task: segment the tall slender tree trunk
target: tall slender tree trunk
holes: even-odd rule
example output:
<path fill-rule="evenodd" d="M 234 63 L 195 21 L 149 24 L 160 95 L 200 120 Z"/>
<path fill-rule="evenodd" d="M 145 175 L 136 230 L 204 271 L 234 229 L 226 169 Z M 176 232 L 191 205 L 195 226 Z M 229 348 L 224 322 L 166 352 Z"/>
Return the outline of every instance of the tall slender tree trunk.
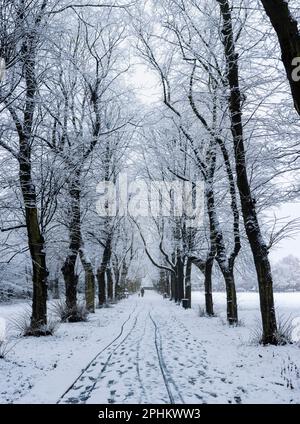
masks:
<path fill-rule="evenodd" d="M 185 298 L 188 299 L 188 308 L 191 308 L 192 299 L 191 298 L 191 282 L 192 264 L 192 260 L 189 258 L 187 258 L 186 268 L 185 275 Z"/>
<path fill-rule="evenodd" d="M 177 296 L 177 297 L 176 301 L 179 302 L 184 298 L 184 263 L 179 252 L 177 254 L 176 273 Z"/>
<path fill-rule="evenodd" d="M 107 282 L 107 297 L 109 301 L 113 301 L 114 299 L 114 295 L 113 278 L 112 273 L 109 265 L 106 270 Z"/>
<path fill-rule="evenodd" d="M 85 251 L 83 242 L 81 242 L 81 246 L 79 250 L 79 253 L 82 265 L 84 269 L 85 277 L 85 298 L 86 308 L 89 312 L 94 313 L 95 311 L 95 278 L 92 264 L 88 257 L 87 256 Z"/>
<path fill-rule="evenodd" d="M 62 267 L 62 271 L 64 279 L 66 292 L 66 302 L 69 318 L 69 322 L 77 322 L 80 318 L 77 313 L 77 291 L 78 277 L 75 271 L 76 263 L 81 243 L 81 224 L 80 201 L 80 172 L 75 170 L 75 174 L 69 191 L 70 199 L 70 207 L 71 219 L 69 225 L 69 252 Z"/>
<path fill-rule="evenodd" d="M 120 273 L 119 266 L 118 262 L 114 262 L 113 265 L 114 275 L 115 279 L 114 296 L 115 300 L 118 300 L 120 292 Z"/>
<path fill-rule="evenodd" d="M 216 254 L 216 258 L 224 279 L 226 288 L 227 314 L 227 320 L 230 325 L 237 323 L 238 321 L 236 298 L 234 300 L 234 295 L 236 292 L 233 272 L 234 266 L 234 262 L 236 255 L 234 252 L 231 261 L 231 267 L 227 266 L 227 262 L 231 259 L 227 260 L 225 244 L 222 230 L 221 230 L 216 211 L 215 198 L 213 183 L 215 169 L 216 157 L 214 148 L 211 149 L 210 160 L 211 160 L 207 175 L 206 188 L 206 193 L 207 207 L 209 219 L 211 243 L 212 249 L 211 253 L 213 258 Z M 209 278 L 209 271 L 211 274 L 210 264 L 208 264 L 207 275 Z"/>
<path fill-rule="evenodd" d="M 238 56 L 235 50 L 235 45 L 232 22 L 231 11 L 228 0 L 216 0 L 219 4 L 223 22 L 222 32 L 224 49 L 227 66 L 227 78 L 230 88 L 230 93 L 229 104 L 231 123 L 231 131 L 233 136 L 237 183 L 240 196 L 243 218 L 246 232 L 253 256 L 258 280 L 263 331 L 262 339 L 262 343 L 267 344 L 277 344 L 277 339 L 276 335 L 277 331 L 273 292 L 273 284 L 270 264 L 268 256 L 268 251 L 262 236 L 258 220 L 254 201 L 252 197 L 250 186 L 247 173 L 244 140 L 242 117 L 241 94 L 239 86 L 239 77 Z"/>
<path fill-rule="evenodd" d="M 209 255 L 205 262 L 204 275 L 204 280 L 205 298 L 206 314 L 209 316 L 214 316 L 213 300 L 212 291 L 212 272 L 214 260 L 214 253 L 213 255 Z"/>
<path fill-rule="evenodd" d="M 223 273 L 226 285 L 227 303 L 227 320 L 230 325 L 234 325 L 238 323 L 238 312 L 237 303 L 236 290 L 234 278 L 234 274 L 232 269 L 228 269 Z"/>
<path fill-rule="evenodd" d="M 23 62 L 23 69 L 26 87 L 26 96 L 25 100 L 23 125 L 19 120 L 16 113 L 10 110 L 15 123 L 19 138 L 19 178 L 25 209 L 25 214 L 28 242 L 32 265 L 33 297 L 32 301 L 31 332 L 34 335 L 39 335 L 46 334 L 44 327 L 47 323 L 47 280 L 48 274 L 46 262 L 45 244 L 39 221 L 37 205 L 36 189 L 32 177 L 31 154 L 31 147 L 33 139 L 33 126 L 36 101 L 37 84 L 35 67 L 36 55 L 35 49 L 36 41 L 35 36 L 38 34 L 25 34 L 25 39 L 22 44 L 21 55 Z M 36 25 L 38 29 L 46 3 L 44 2 L 41 7 L 40 11 L 41 15 L 37 18 Z"/>
<path fill-rule="evenodd" d="M 176 277 L 174 273 L 172 271 L 171 276 L 170 293 L 170 300 L 176 301 Z"/>
<path fill-rule="evenodd" d="M 98 292 L 98 301 L 99 307 L 103 306 L 106 302 L 106 291 L 105 274 L 105 270 L 100 266 L 97 271 Z"/>
<path fill-rule="evenodd" d="M 111 237 L 109 236 L 108 235 L 104 249 L 101 263 L 97 271 L 98 290 L 98 294 L 99 306 L 103 306 L 106 302 L 106 277 L 105 279 L 107 268 L 108 267 L 111 257 Z"/>
<path fill-rule="evenodd" d="M 35 187 L 32 181 L 31 172 L 30 155 L 29 140 L 23 140 L 20 144 L 20 171 L 19 175 L 25 208 L 25 214 L 28 242 L 32 265 L 33 296 L 32 301 L 31 332 L 34 335 L 41 335 L 45 332 L 43 328 L 47 323 L 47 281 L 48 273 L 46 264 L 45 243 L 40 228 L 36 203 L 36 198 Z"/>

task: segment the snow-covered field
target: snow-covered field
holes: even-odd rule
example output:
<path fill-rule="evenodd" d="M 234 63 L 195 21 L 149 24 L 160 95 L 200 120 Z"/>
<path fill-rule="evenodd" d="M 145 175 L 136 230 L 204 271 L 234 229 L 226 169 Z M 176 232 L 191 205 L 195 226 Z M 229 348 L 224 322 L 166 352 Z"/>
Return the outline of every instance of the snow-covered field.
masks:
<path fill-rule="evenodd" d="M 300 403 L 300 365 L 299 326 L 294 331 L 293 336 L 296 341 L 293 345 L 277 347 L 261 347 L 250 342 L 253 328 L 259 315 L 257 293 L 239 293 L 238 297 L 241 326 L 230 329 L 225 322 L 225 295 L 219 292 L 214 295 L 217 318 L 198 317 L 199 304 L 204 305 L 203 293 L 193 293 L 193 309 L 187 311 L 152 292 L 147 292 L 144 299 L 134 296 L 111 307 L 99 310 L 85 323 L 61 324 L 55 336 L 43 338 L 20 338 L 5 359 L 0 359 L 0 403 L 209 403 Z M 300 324 L 300 293 L 277 293 L 275 297 L 279 315 L 291 315 L 295 324 Z M 9 322 L 24 306 L 23 302 L 18 304 L 0 306 L 0 334 L 13 335 Z"/>

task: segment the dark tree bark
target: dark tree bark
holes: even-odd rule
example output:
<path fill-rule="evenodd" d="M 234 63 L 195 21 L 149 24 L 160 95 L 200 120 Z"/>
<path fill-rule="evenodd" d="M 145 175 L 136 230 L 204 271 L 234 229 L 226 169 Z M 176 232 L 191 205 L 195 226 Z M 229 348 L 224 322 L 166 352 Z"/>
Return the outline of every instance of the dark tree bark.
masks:
<path fill-rule="evenodd" d="M 47 281 L 48 273 L 46 264 L 46 260 L 44 239 L 41 233 L 39 224 L 38 213 L 36 205 L 36 194 L 31 175 L 30 152 L 27 147 L 31 143 L 29 139 L 20 140 L 20 171 L 19 175 L 25 208 L 25 213 L 28 241 L 32 264 L 33 295 L 32 302 L 31 331 L 32 335 L 40 335 L 44 332 L 41 328 L 47 324 Z"/>
<path fill-rule="evenodd" d="M 89 312 L 94 313 L 95 311 L 95 278 L 92 264 L 88 258 L 85 253 L 83 242 L 81 242 L 81 247 L 80 245 L 79 253 L 82 265 L 84 269 L 85 277 L 85 298 L 86 308 Z"/>
<path fill-rule="evenodd" d="M 112 273 L 110 267 L 111 266 L 108 266 L 106 271 L 107 281 L 107 297 L 109 301 L 113 301 L 114 299 L 114 293 L 113 280 Z"/>
<path fill-rule="evenodd" d="M 298 27 L 298 23 L 292 15 L 289 9 L 289 3 L 285 0 L 260 0 L 266 12 L 277 35 L 281 49 L 282 59 L 290 86 L 295 108 L 298 114 L 300 115 L 300 81 L 293 80 L 293 70 L 295 69 L 295 65 L 293 65 L 293 60 L 296 58 L 300 58 L 300 33 Z"/>
<path fill-rule="evenodd" d="M 185 298 L 188 299 L 188 308 L 191 308 L 191 285 L 191 280 L 192 264 L 192 260 L 189 258 L 187 258 L 186 268 L 185 273 Z"/>
<path fill-rule="evenodd" d="M 170 294 L 170 300 L 176 301 L 176 278 L 174 273 L 171 273 L 171 277 Z"/>
<path fill-rule="evenodd" d="M 103 306 L 106 302 L 106 285 L 105 278 L 106 272 L 110 262 L 112 252 L 111 249 L 111 237 L 109 236 L 108 235 L 105 245 L 102 258 L 101 264 L 97 271 L 98 290 L 98 294 L 99 306 Z"/>
<path fill-rule="evenodd" d="M 78 255 L 81 243 L 81 222 L 80 199 L 81 194 L 80 191 L 80 172 L 75 170 L 75 174 L 71 184 L 69 192 L 70 198 L 70 210 L 71 218 L 69 224 L 69 251 L 62 268 L 65 285 L 66 295 L 66 302 L 69 318 L 69 322 L 77 322 L 80 318 L 77 313 L 77 292 L 78 276 L 76 275 L 75 268 Z"/>
<path fill-rule="evenodd" d="M 118 300 L 120 293 L 120 275 L 121 273 L 119 267 L 119 262 L 117 257 L 116 256 L 114 260 L 112 263 L 113 270 L 115 278 L 115 286 L 114 295 L 116 300 Z M 124 260 L 125 262 L 125 259 Z M 122 265 L 123 267 L 123 264 Z"/>
<path fill-rule="evenodd" d="M 180 254 L 180 252 L 177 253 L 176 271 L 176 275 L 177 297 L 176 301 L 179 302 L 184 298 L 184 262 Z"/>
<path fill-rule="evenodd" d="M 21 38 L 22 41 L 20 57 L 22 61 L 23 70 L 23 74 L 25 82 L 25 99 L 23 117 L 23 124 L 19 118 L 16 111 L 10 106 L 8 108 L 15 124 L 19 139 L 19 152 L 18 156 L 19 166 L 19 178 L 25 210 L 25 214 L 28 243 L 32 265 L 33 296 L 32 303 L 32 310 L 30 334 L 39 336 L 47 333 L 44 328 L 47 323 L 47 281 L 48 273 L 46 263 L 45 244 L 39 221 L 37 203 L 36 189 L 33 181 L 31 161 L 31 148 L 34 137 L 34 115 L 36 107 L 36 93 L 38 88 L 38 84 L 36 78 L 36 50 L 38 31 L 47 2 L 44 1 L 36 13 L 34 30 L 28 34 L 23 27 L 25 17 L 22 3 L 18 12 L 18 23 L 21 29 L 25 31 Z"/>
<path fill-rule="evenodd" d="M 210 145 L 206 154 L 206 164 L 199 163 L 200 169 L 202 169 L 206 186 L 205 192 L 210 231 L 210 243 L 211 249 L 208 256 L 212 255 L 212 264 L 208 260 L 206 272 L 207 274 L 206 284 L 211 285 L 211 277 L 213 258 L 215 257 L 224 278 L 227 293 L 236 296 L 236 291 L 232 289 L 232 283 L 234 286 L 234 266 L 241 247 L 239 225 L 239 212 L 237 200 L 236 187 L 232 168 L 225 141 L 215 133 L 214 125 L 211 127 L 199 111 L 195 102 L 193 94 L 194 74 L 196 70 L 196 62 L 195 60 L 190 79 L 189 100 L 192 109 L 194 113 L 209 134 L 210 140 Z M 223 232 L 218 219 L 217 210 L 215 202 L 214 183 L 214 178 L 216 166 L 216 147 L 220 148 L 223 158 L 228 181 L 231 200 L 231 209 L 233 217 L 233 234 L 234 240 L 233 249 L 227 253 L 226 245 L 224 239 Z M 227 316 L 229 324 L 233 324 L 238 322 L 237 308 L 233 308 L 232 305 L 238 303 L 231 297 L 227 297 Z M 213 105 L 212 116 L 214 124 L 216 123 L 216 114 L 217 108 L 215 94 L 213 100 Z M 212 305 L 208 293 L 207 300 L 207 306 L 211 309 Z M 215 82 L 212 82 L 212 91 L 214 92 L 216 88 Z M 209 76 L 211 77 L 209 68 L 205 68 Z M 232 279 L 228 279 L 228 275 L 232 275 Z M 210 288 L 207 289 L 209 294 Z M 227 286 L 230 282 L 230 286 Z"/>
<path fill-rule="evenodd" d="M 106 302 L 106 291 L 105 276 L 105 272 L 101 266 L 97 271 L 98 292 L 98 303 L 99 307 L 102 307 Z"/>
<path fill-rule="evenodd" d="M 222 33 L 225 57 L 227 65 L 227 71 L 226 75 L 230 89 L 229 105 L 231 122 L 231 129 L 234 145 L 234 149 L 236 168 L 237 185 L 239 190 L 243 217 L 246 233 L 249 241 L 253 256 L 257 274 L 259 289 L 263 331 L 262 343 L 267 344 L 276 344 L 277 340 L 276 336 L 277 328 L 274 304 L 272 276 L 267 247 L 263 240 L 258 220 L 254 201 L 252 196 L 247 173 L 244 140 L 242 117 L 241 94 L 239 86 L 239 77 L 238 56 L 235 50 L 235 46 L 232 22 L 231 11 L 228 0 L 216 0 L 219 4 L 223 23 Z"/>
<path fill-rule="evenodd" d="M 205 302 L 206 308 L 206 312 L 208 316 L 214 316 L 213 300 L 212 291 L 212 273 L 213 265 L 215 257 L 215 253 L 214 248 L 212 248 L 209 253 L 205 262 L 204 274 Z"/>
<path fill-rule="evenodd" d="M 212 287 L 212 272 L 215 256 L 215 250 L 212 246 L 209 253 L 207 256 L 206 261 L 195 257 L 191 257 L 192 262 L 202 273 L 204 277 L 205 302 L 206 312 L 207 316 L 214 316 L 213 302 Z"/>
<path fill-rule="evenodd" d="M 212 140 L 211 147 L 208 152 L 207 161 L 209 164 L 207 171 L 206 182 L 206 191 L 205 191 L 210 228 L 211 248 L 214 251 L 216 259 L 224 279 L 226 288 L 227 299 L 227 320 L 230 325 L 236 324 L 238 321 L 238 317 L 236 293 L 235 287 L 231 286 L 235 284 L 233 275 L 234 271 L 234 263 L 240 249 L 239 236 L 239 230 L 238 233 L 238 239 L 235 238 L 235 247 L 229 258 L 227 256 L 223 233 L 220 226 L 216 212 L 214 188 L 214 183 L 213 185 L 216 162 L 216 141 Z M 210 263 L 204 272 L 211 275 Z M 229 274 L 233 278 L 229 279 Z M 233 208 L 233 214 L 236 212 Z M 205 282 L 208 284 L 209 280 Z"/>
<path fill-rule="evenodd" d="M 234 325 L 238 323 L 238 316 L 237 303 L 236 290 L 234 276 L 233 269 L 227 269 L 224 273 L 224 277 L 226 285 L 227 307 L 227 320 L 230 325 Z"/>

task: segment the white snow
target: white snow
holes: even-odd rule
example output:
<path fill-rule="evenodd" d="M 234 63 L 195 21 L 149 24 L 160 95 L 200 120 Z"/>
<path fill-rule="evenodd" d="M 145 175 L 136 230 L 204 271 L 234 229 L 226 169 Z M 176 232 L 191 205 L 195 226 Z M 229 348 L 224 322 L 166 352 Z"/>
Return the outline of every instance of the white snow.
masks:
<path fill-rule="evenodd" d="M 30 338 L 21 338 L 5 359 L 0 360 L 0 403 L 172 403 L 300 403 L 300 350 L 299 343 L 278 347 L 263 347 L 250 343 L 252 328 L 259 314 L 257 293 L 238 293 L 239 313 L 243 326 L 232 328 L 225 324 L 225 295 L 219 292 L 214 295 L 215 307 L 219 317 L 207 318 L 198 316 L 198 304 L 203 306 L 204 298 L 202 293 L 193 293 L 193 310 L 186 310 L 153 292 L 147 290 L 144 298 L 133 296 L 111 307 L 99 310 L 85 323 L 62 324 L 54 337 Z M 299 341 L 300 315 L 300 293 L 277 293 L 275 297 L 278 312 L 291 315 L 298 326 L 294 334 Z M 23 303 L 14 305 L 0 305 L 0 322 L 6 322 L 8 333 L 12 335 L 8 320 L 23 308 Z"/>

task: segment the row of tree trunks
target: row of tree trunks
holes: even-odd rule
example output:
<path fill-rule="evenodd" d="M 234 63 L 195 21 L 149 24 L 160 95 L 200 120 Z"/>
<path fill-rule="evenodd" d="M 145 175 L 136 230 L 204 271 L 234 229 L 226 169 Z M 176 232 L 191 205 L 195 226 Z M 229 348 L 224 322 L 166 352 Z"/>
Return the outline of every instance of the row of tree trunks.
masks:
<path fill-rule="evenodd" d="M 216 163 L 216 145 L 215 140 L 212 140 L 210 148 L 207 155 L 207 161 L 209 164 L 207 171 L 206 186 L 205 192 L 207 208 L 210 230 L 211 248 L 214 252 L 213 258 L 215 257 L 224 279 L 227 297 L 226 296 L 227 306 L 227 320 L 230 325 L 236 324 L 238 321 L 238 315 L 236 294 L 234 276 L 234 261 L 230 262 L 227 257 L 223 233 L 218 220 L 216 209 L 214 187 L 214 178 Z M 212 265 L 208 264 L 208 268 L 203 271 L 207 274 L 208 279 L 205 283 L 210 284 L 209 290 L 211 290 L 211 285 Z"/>
<path fill-rule="evenodd" d="M 252 196 L 247 171 L 247 167 L 245 154 L 241 98 L 239 74 L 238 57 L 235 48 L 231 10 L 228 0 L 216 0 L 219 4 L 223 23 L 222 33 L 225 57 L 227 65 L 227 71 L 226 75 L 230 89 L 229 104 L 231 123 L 231 129 L 234 145 L 237 184 L 239 191 L 242 211 L 245 228 L 253 256 L 257 274 L 259 289 L 263 331 L 262 340 L 263 344 L 277 344 L 277 339 L 276 335 L 277 329 L 273 293 L 273 284 L 270 264 L 268 256 L 268 250 L 263 240 L 257 216 L 254 200 Z"/>

